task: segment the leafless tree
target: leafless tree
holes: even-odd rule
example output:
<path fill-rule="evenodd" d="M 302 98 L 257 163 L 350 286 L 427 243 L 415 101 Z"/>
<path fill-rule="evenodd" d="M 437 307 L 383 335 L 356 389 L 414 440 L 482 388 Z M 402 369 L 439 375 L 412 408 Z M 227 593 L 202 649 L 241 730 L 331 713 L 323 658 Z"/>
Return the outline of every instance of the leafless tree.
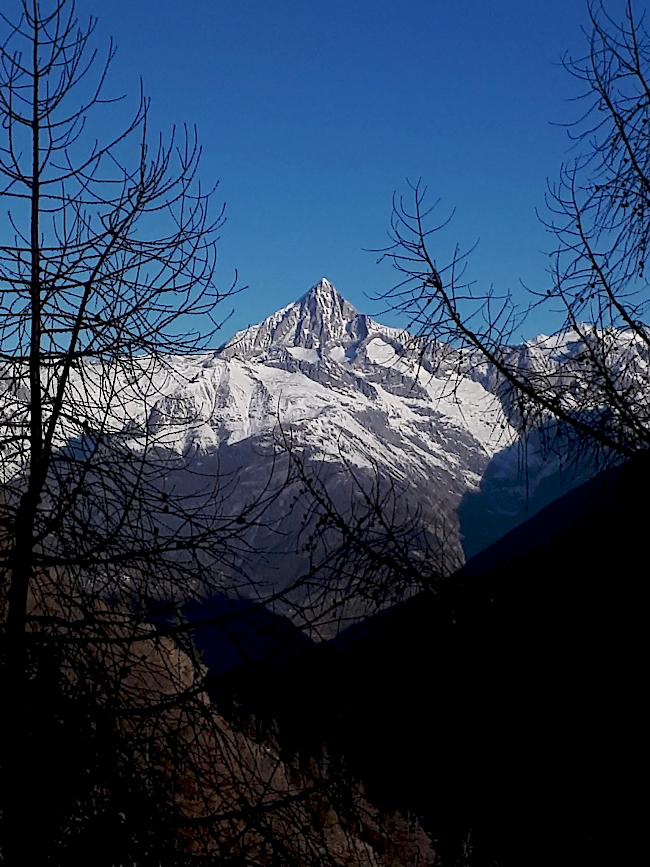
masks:
<path fill-rule="evenodd" d="M 196 179 L 201 152 L 194 130 L 185 129 L 149 143 L 149 103 L 142 93 L 128 124 L 103 143 L 90 132 L 95 111 L 115 104 L 103 91 L 115 50 L 111 44 L 103 61 L 91 44 L 96 21 L 80 27 L 72 1 L 17 3 L 17 20 L 1 15 L 5 30 L 0 48 L 0 111 L 4 127 L 0 154 L 1 194 L 7 206 L 0 250 L 0 337 L 2 444 L 2 582 L 7 601 L 4 622 L 5 699 L 12 708 L 5 745 L 5 858 L 13 864 L 26 841 L 19 839 L 17 822 L 27 813 L 30 784 L 24 778 L 25 734 L 30 724 L 26 699 L 36 657 L 31 651 L 42 633 L 79 645 L 98 636 L 114 615 L 96 601 L 113 595 L 132 600 L 166 592 L 183 582 L 195 588 L 212 579 L 207 564 L 226 559 L 234 536 L 242 535 L 234 518 L 219 510 L 220 486 L 216 480 L 199 479 L 191 496 L 174 492 L 174 477 L 191 467 L 147 421 L 157 383 L 167 374 L 167 355 L 194 353 L 207 344 L 218 325 L 214 308 L 233 290 L 220 291 L 215 284 L 216 237 L 223 215 L 209 216 L 209 194 Z M 57 605 L 42 606 L 45 575 Z"/>
<path fill-rule="evenodd" d="M 228 504 L 238 476 L 202 471 L 185 435 L 200 423 L 192 408 L 172 396 L 159 400 L 170 380 L 184 380 L 182 358 L 207 352 L 220 325 L 219 310 L 236 286 L 221 290 L 215 282 L 216 242 L 224 211 L 211 212 L 212 192 L 197 179 L 201 152 L 195 129 L 173 130 L 168 138 L 151 135 L 149 102 L 142 92 L 129 122 L 102 142 L 94 137 L 95 113 L 104 111 L 115 130 L 118 102 L 107 93 L 108 72 L 116 53 L 111 42 L 103 59 L 93 43 L 96 20 L 80 25 L 73 0 L 16 0 L 14 19 L 3 8 L 0 53 L 0 195 L 6 206 L 0 242 L 0 665 L 4 706 L 2 746 L 2 863 L 69 863 L 90 858 L 104 864 L 218 863 L 229 864 L 384 864 L 382 850 L 391 846 L 359 789 L 349 788 L 348 808 L 335 810 L 336 780 L 295 774 L 269 750 L 227 726 L 205 694 L 205 673 L 196 657 L 181 605 L 192 596 L 254 589 L 255 579 L 246 569 L 250 529 L 262 522 L 279 485 L 274 463 L 252 502 L 234 511 Z M 151 616 L 151 600 L 169 603 L 164 623 Z M 363 842 L 371 830 L 380 847 Z"/>
<path fill-rule="evenodd" d="M 499 388 L 512 420 L 522 432 L 541 429 L 561 451 L 589 451 L 607 459 L 628 457 L 648 446 L 650 439 L 648 292 L 645 268 L 649 232 L 650 104 L 649 70 L 650 42 L 643 16 L 635 16 L 632 0 L 626 0 L 624 20 L 615 22 L 602 4 L 589 4 L 588 50 L 582 57 L 564 57 L 564 67 L 581 83 L 581 115 L 567 128 L 574 143 L 572 159 L 561 167 L 558 183 L 548 185 L 545 224 L 554 241 L 547 287 L 533 293 L 527 305 L 518 304 L 511 294 L 480 289 L 465 276 L 469 253 L 457 247 L 442 265 L 435 235 L 449 220 L 434 221 L 423 182 L 411 185 L 408 196 L 394 196 L 390 246 L 380 251 L 399 273 L 399 283 L 380 297 L 393 309 L 403 313 L 416 336 L 415 345 L 428 367 L 451 363 L 458 373 L 470 371 Z M 535 347 L 515 347 L 528 316 L 540 305 L 556 314 L 557 331 Z"/>

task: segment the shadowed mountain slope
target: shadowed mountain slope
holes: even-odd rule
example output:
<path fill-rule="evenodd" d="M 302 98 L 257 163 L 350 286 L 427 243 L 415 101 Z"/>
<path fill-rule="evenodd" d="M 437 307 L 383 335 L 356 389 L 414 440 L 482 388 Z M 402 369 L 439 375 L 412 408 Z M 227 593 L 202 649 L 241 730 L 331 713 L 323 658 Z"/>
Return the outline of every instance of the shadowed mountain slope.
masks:
<path fill-rule="evenodd" d="M 650 480 L 650 460 L 644 455 L 627 465 L 603 474 L 575 490 L 500 541 L 433 594 L 420 595 L 346 632 L 336 641 L 316 649 L 292 663 L 253 672 L 220 688 L 259 716 L 278 719 L 289 749 L 316 751 L 323 742 L 334 752 L 343 754 L 377 799 L 419 815 L 433 834 L 442 863 L 507 867 L 628 863 L 623 852 L 640 840 L 641 812 L 629 776 L 638 767 L 645 737 L 642 710 L 645 551 L 642 497 Z"/>

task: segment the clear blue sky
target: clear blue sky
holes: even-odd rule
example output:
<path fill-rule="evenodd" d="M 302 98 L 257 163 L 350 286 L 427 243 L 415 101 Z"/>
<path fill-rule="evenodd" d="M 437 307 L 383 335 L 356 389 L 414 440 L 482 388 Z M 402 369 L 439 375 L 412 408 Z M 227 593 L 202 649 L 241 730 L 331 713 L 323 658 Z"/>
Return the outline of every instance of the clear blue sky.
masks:
<path fill-rule="evenodd" d="M 458 209 L 451 235 L 465 246 L 480 242 L 471 262 L 471 275 L 482 283 L 517 290 L 520 279 L 537 289 L 545 286 L 546 256 L 551 240 L 537 221 L 534 207 L 542 205 L 545 185 L 568 154 L 566 132 L 550 123 L 571 118 L 576 110 L 567 101 L 577 87 L 558 64 L 564 50 L 580 51 L 584 44 L 579 27 L 587 21 L 584 0 L 327 0 L 109 0 L 77 0 L 80 14 L 97 14 L 99 40 L 112 33 L 120 49 L 112 79 L 114 89 L 135 92 L 140 74 L 153 103 L 155 125 L 165 129 L 173 122 L 197 122 L 205 152 L 201 176 L 207 181 L 220 180 L 219 194 L 227 204 L 228 221 L 222 233 L 220 274 L 226 284 L 236 266 L 249 290 L 237 298 L 228 333 L 292 301 L 323 275 L 329 277 L 353 304 L 371 313 L 377 308 L 363 296 L 386 287 L 392 275 L 362 249 L 384 243 L 392 192 L 410 178 L 423 177 L 446 205 Z"/>

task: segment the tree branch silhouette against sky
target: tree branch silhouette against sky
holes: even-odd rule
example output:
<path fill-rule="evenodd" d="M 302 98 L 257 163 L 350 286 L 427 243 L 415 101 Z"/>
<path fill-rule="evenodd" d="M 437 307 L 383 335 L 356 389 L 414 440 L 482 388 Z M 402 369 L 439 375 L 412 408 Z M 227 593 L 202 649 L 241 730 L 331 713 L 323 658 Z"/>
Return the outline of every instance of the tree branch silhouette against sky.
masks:
<path fill-rule="evenodd" d="M 326 4 L 291 0 L 196 0 L 180 5 L 172 0 L 114 1 L 98 9 L 93 0 L 79 0 L 79 14 L 98 14 L 102 32 L 113 35 L 119 48 L 112 84 L 114 91 L 131 94 L 140 74 L 152 99 L 152 123 L 165 129 L 170 122 L 197 121 L 204 148 L 203 177 L 217 181 L 229 215 L 220 246 L 222 282 L 229 282 L 235 267 L 250 290 L 233 301 L 234 315 L 224 329 L 223 338 L 288 303 L 326 274 L 356 306 L 374 313 L 381 309 L 366 298 L 391 280 L 364 248 L 379 247 L 385 241 L 392 191 L 422 175 L 445 209 L 457 209 L 447 240 L 467 248 L 480 241 L 470 261 L 471 276 L 498 289 L 543 288 L 551 242 L 534 211 L 543 207 L 545 186 L 571 152 L 565 129 L 552 125 L 575 119 L 577 87 L 560 65 L 563 53 L 580 54 L 586 45 L 579 29 L 588 23 L 582 0 L 540 2 L 414 0 L 404 8 L 386 0 L 335 0 Z M 529 323 L 532 330 L 548 331 L 553 324 L 542 317 Z M 614 18 L 623 4 L 611 0 Z"/>

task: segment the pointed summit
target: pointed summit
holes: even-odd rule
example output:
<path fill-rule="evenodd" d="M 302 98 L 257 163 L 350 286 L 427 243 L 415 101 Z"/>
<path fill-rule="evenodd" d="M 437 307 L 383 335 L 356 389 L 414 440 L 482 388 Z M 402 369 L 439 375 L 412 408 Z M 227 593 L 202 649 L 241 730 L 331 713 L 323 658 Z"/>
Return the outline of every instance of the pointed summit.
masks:
<path fill-rule="evenodd" d="M 307 294 L 320 290 L 324 292 L 331 292 L 333 291 L 338 294 L 334 286 L 326 277 L 322 277 L 318 282 L 311 287 Z"/>
<path fill-rule="evenodd" d="M 314 311 L 318 310 L 327 315 L 329 313 L 336 316 L 335 311 L 339 311 L 344 315 L 357 315 L 356 309 L 343 298 L 335 287 L 327 278 L 323 277 L 319 282 L 315 284 L 298 300 L 298 304 L 305 306 Z"/>
<path fill-rule="evenodd" d="M 332 283 L 324 277 L 315 284 L 296 302 L 273 314 L 261 323 L 237 334 L 223 351 L 229 354 L 244 354 L 268 351 L 274 348 L 292 349 L 296 347 L 312 351 L 316 357 L 324 348 L 334 345 L 347 346 L 365 339 L 368 333 L 368 320 L 343 298 Z"/>
<path fill-rule="evenodd" d="M 296 335 L 300 345 L 312 348 L 334 341 L 349 342 L 350 338 L 355 340 L 366 336 L 367 330 L 364 326 L 359 334 L 359 320 L 364 319 L 351 304 L 344 299 L 329 280 L 322 278 L 299 301 L 301 315 Z"/>
<path fill-rule="evenodd" d="M 330 299 L 340 299 L 341 303 L 344 300 L 335 287 L 326 277 L 322 277 L 319 281 L 310 288 L 299 300 L 300 301 L 308 297 L 318 298 L 326 302 Z"/>

